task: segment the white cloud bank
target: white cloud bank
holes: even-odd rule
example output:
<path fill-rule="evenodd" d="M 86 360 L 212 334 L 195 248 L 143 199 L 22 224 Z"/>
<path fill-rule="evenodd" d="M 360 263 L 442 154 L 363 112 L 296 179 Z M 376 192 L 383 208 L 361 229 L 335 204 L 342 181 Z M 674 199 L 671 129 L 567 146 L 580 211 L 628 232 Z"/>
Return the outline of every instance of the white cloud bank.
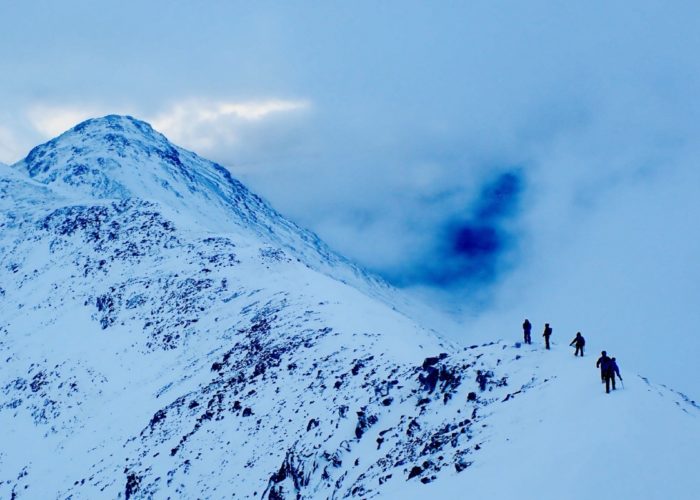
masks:
<path fill-rule="evenodd" d="M 23 152 L 25 152 L 20 140 L 14 131 L 9 128 L 0 125 L 0 162 L 7 163 L 11 163 L 15 160 L 20 157 Z"/>
<path fill-rule="evenodd" d="M 75 105 L 58 105 L 47 103 L 35 103 L 25 110 L 24 125 L 16 123 L 0 127 L 0 161 L 11 163 L 17 160 L 40 141 L 50 139 L 59 135 L 84 120 L 112 113 L 131 115 L 151 123 L 155 129 L 163 133 L 173 142 L 205 155 L 240 147 L 241 138 L 246 137 L 284 118 L 310 110 L 311 104 L 308 100 L 271 98 L 245 101 L 225 100 L 210 100 L 191 98 L 177 101 L 150 115 L 139 111 L 136 107 L 122 107 L 117 109 L 101 104 Z"/>
<path fill-rule="evenodd" d="M 191 99 L 176 103 L 149 120 L 152 125 L 176 143 L 205 154 L 238 142 L 245 128 L 261 126 L 261 122 L 310 109 L 310 101 L 274 99 L 238 102 L 232 101 L 208 101 Z"/>
<path fill-rule="evenodd" d="M 29 107 L 26 113 L 29 122 L 35 130 L 44 138 L 49 139 L 59 135 L 77 124 L 89 118 L 99 116 L 104 113 L 102 106 L 59 106 L 47 104 L 36 104 Z"/>

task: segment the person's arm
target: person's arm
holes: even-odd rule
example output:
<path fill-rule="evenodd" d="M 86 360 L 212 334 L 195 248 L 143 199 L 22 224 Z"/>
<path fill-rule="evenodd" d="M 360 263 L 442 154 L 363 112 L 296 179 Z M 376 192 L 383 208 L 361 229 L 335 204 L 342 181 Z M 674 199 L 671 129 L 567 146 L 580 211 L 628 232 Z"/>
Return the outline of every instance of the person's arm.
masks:
<path fill-rule="evenodd" d="M 599 368 L 600 366 L 601 361 L 599 358 L 596 364 L 596 367 Z"/>

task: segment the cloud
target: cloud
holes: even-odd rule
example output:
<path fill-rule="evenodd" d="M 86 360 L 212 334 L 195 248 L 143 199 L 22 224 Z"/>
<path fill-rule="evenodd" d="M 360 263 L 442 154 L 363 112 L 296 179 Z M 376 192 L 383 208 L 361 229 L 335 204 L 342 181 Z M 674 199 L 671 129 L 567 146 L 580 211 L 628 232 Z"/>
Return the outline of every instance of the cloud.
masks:
<path fill-rule="evenodd" d="M 390 279 L 401 286 L 428 286 L 446 289 L 463 289 L 468 286 L 485 288 L 498 279 L 511 265 L 510 261 L 515 253 L 517 232 L 513 226 L 520 212 L 521 199 L 526 185 L 522 169 L 510 169 L 493 175 L 482 183 L 474 200 L 459 206 L 457 210 L 440 212 L 439 219 L 424 229 L 424 237 L 427 242 L 422 253 L 410 260 L 406 260 Z"/>
<path fill-rule="evenodd" d="M 14 132 L 8 128 L 0 125 L 0 161 L 8 164 L 15 161 L 25 152 L 20 140 Z"/>
<path fill-rule="evenodd" d="M 203 153 L 223 150 L 239 142 L 245 128 L 258 127 L 268 120 L 282 117 L 291 113 L 297 113 L 310 109 L 310 103 L 306 100 L 269 99 L 252 101 L 214 101 L 198 99 L 189 99 L 173 104 L 149 120 L 154 127 L 162 132 L 174 142 Z"/>
<path fill-rule="evenodd" d="M 26 108 L 25 117 L 30 129 L 30 135 L 42 140 L 53 138 L 86 119 L 111 114 L 128 114 L 151 123 L 155 129 L 163 133 L 174 143 L 226 164 L 254 161 L 258 161 L 269 151 L 277 153 L 284 149 L 285 138 L 294 126 L 286 121 L 291 117 L 300 117 L 312 107 L 309 100 L 270 98 L 246 101 L 185 98 L 162 106 L 154 112 L 143 112 L 136 106 L 112 106 L 102 103 L 71 105 L 58 105 L 46 103 L 34 103 Z M 21 148 L 8 129 L 0 129 L 0 156 L 16 159 L 19 154 L 35 144 L 27 144 Z"/>
<path fill-rule="evenodd" d="M 52 138 L 64 132 L 79 123 L 87 119 L 99 116 L 107 113 L 104 106 L 61 106 L 46 104 L 35 104 L 30 106 L 26 112 L 27 119 L 36 131 L 45 138 Z"/>

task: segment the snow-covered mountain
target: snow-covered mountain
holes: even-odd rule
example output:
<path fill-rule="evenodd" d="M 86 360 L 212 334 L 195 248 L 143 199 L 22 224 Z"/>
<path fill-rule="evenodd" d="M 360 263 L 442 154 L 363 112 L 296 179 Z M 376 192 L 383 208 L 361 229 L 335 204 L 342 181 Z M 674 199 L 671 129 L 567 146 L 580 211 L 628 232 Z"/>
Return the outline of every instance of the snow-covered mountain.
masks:
<path fill-rule="evenodd" d="M 700 407 L 685 396 L 623 370 L 626 387 L 608 396 L 600 389 L 592 355 L 577 359 L 556 344 L 552 351 L 500 341 L 478 346 L 450 344 L 400 311 L 401 295 L 328 249 L 316 236 L 285 219 L 218 166 L 173 145 L 144 123 L 129 117 L 110 116 L 88 121 L 34 150 L 19 164 L 0 168 L 0 424 L 4 432 L 0 451 L 0 498 L 420 498 L 430 494 L 451 498 L 698 498 L 700 480 L 689 469 L 698 463 L 696 447 L 700 437 Z M 476 381 L 477 370 L 486 376 L 483 392 Z M 494 332 L 494 337 L 518 338 L 515 332 Z"/>
<path fill-rule="evenodd" d="M 25 172 L 34 179 L 71 199 L 143 199 L 158 203 L 173 211 L 182 225 L 197 231 L 241 235 L 253 235 L 276 246 L 289 249 L 306 264 L 343 280 L 349 280 L 358 285 L 363 281 L 372 282 L 376 289 L 382 286 L 380 280 L 368 275 L 346 259 L 334 253 L 313 233 L 301 228 L 278 213 L 234 178 L 227 169 L 172 144 L 148 124 L 130 117 L 111 115 L 99 119 L 87 120 L 55 139 L 33 149 L 15 168 Z"/>

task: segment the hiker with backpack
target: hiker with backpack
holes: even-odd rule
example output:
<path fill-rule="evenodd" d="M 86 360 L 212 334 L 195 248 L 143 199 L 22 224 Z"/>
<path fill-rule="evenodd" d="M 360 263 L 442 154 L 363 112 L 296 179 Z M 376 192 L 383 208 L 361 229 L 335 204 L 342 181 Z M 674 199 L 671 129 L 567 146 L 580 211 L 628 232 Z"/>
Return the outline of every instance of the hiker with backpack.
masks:
<path fill-rule="evenodd" d="M 548 322 L 547 324 L 546 322 L 544 331 L 543 336 L 545 339 L 545 347 L 548 351 L 550 348 L 550 337 L 553 331 Z"/>
<path fill-rule="evenodd" d="M 601 357 L 597 360 L 596 365 L 597 368 L 600 368 L 601 372 L 601 382 L 604 383 L 605 381 L 605 372 L 608 366 L 610 359 L 607 355 L 607 351 L 601 351 Z"/>
<path fill-rule="evenodd" d="M 615 374 L 621 381 L 623 380 L 620 374 L 619 368 L 616 362 L 616 358 L 614 357 L 613 356 L 610 360 L 609 369 L 610 367 L 610 377 L 612 384 L 612 389 L 614 390 L 616 389 L 615 384 Z"/>
<path fill-rule="evenodd" d="M 583 336 L 582 337 L 581 332 L 577 332 L 576 336 L 572 341 L 569 346 L 575 345 L 576 349 L 575 352 L 575 356 L 577 356 L 580 352 L 580 356 L 583 357 L 583 353 L 585 344 L 585 340 Z"/>
<path fill-rule="evenodd" d="M 606 389 L 606 393 L 610 393 L 610 386 L 612 381 L 614 390 L 614 370 L 611 358 L 607 356 L 606 351 L 602 351 L 601 356 L 596 363 L 596 367 L 599 367 L 601 371 L 601 379 L 604 384 L 605 382 Z"/>
<path fill-rule="evenodd" d="M 526 344 L 531 344 L 531 330 L 532 326 L 528 319 L 525 319 L 524 324 L 523 322 L 524 342 Z"/>

